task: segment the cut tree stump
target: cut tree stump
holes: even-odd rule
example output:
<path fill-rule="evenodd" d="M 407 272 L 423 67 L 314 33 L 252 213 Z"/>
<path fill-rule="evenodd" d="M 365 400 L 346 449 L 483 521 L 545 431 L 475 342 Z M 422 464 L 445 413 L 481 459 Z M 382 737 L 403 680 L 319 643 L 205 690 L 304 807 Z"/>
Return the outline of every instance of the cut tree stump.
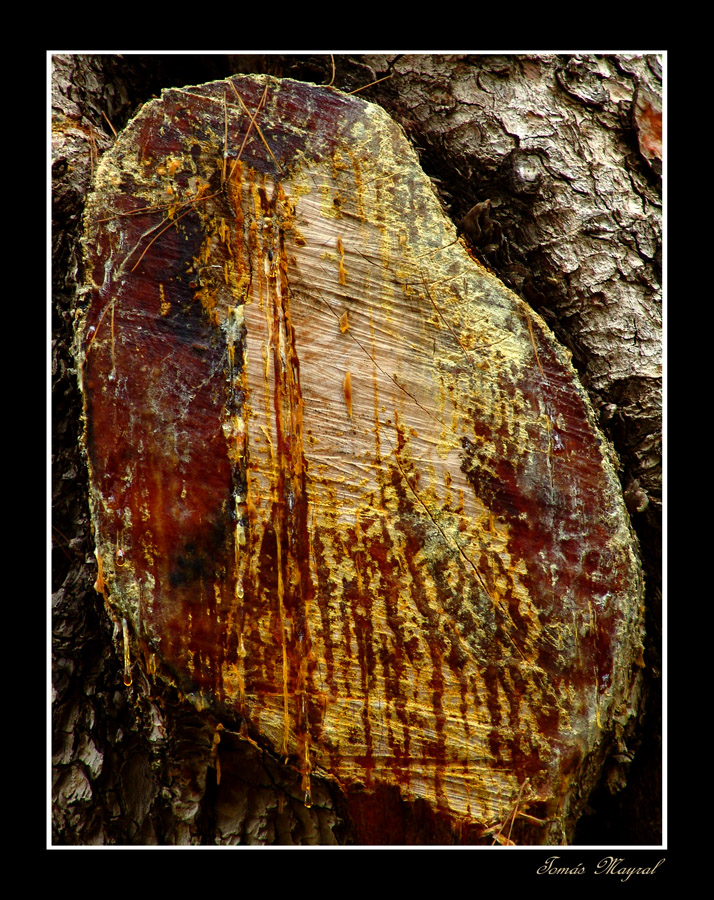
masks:
<path fill-rule="evenodd" d="M 584 802 L 583 784 L 636 712 L 642 647 L 642 581 L 636 546 L 611 455 L 567 354 L 535 313 L 472 258 L 441 207 L 401 129 L 379 107 L 326 87 L 250 76 L 165 92 L 144 106 L 101 160 L 86 215 L 86 298 L 77 326 L 77 358 L 86 416 L 86 445 L 98 567 L 97 588 L 105 597 L 126 647 L 126 678 L 170 681 L 209 718 L 297 769 L 307 807 L 318 779 L 329 779 L 342 790 L 361 841 L 377 840 L 369 825 L 387 802 L 420 803 L 470 841 L 563 842 Z"/>

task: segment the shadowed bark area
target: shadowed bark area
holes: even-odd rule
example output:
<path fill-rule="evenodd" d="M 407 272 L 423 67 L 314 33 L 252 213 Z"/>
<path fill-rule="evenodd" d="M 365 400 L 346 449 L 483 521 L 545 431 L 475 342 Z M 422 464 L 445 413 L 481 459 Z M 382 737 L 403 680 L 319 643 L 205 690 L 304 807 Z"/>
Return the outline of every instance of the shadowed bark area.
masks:
<path fill-rule="evenodd" d="M 346 91 L 389 73 L 392 77 L 363 95 L 382 103 L 420 146 L 425 169 L 440 180 L 443 201 L 481 259 L 540 312 L 574 354 L 574 360 L 622 459 L 625 492 L 644 549 L 652 624 L 646 658 L 650 680 L 657 663 L 658 478 L 659 400 L 657 148 L 650 129 L 657 93 L 654 59 L 519 58 L 338 58 L 336 84 Z M 162 86 L 196 83 L 227 74 L 224 65 L 264 67 L 265 60 L 192 58 L 193 71 L 172 70 L 172 59 L 70 57 L 57 61 L 55 72 L 55 344 L 55 557 L 55 687 L 56 839 L 60 842 L 246 842 L 329 843 L 359 839 L 360 822 L 352 821 L 335 785 L 321 781 L 310 810 L 301 802 L 300 779 L 263 751 L 228 733 L 217 732 L 176 697 L 148 683 L 125 688 L 112 646 L 111 626 L 92 587 L 95 576 L 78 444 L 79 410 L 68 349 L 78 258 L 75 232 L 93 165 L 112 139 L 103 111 L 117 129 L 134 104 Z M 448 843 L 455 838 L 394 798 L 400 841 Z M 601 807 L 607 817 L 618 788 L 627 783 L 628 764 L 641 735 L 623 735 L 603 782 Z M 329 59 L 269 59 L 282 75 L 328 81 Z M 656 841 L 658 803 L 636 801 L 640 821 L 650 825 L 631 841 Z M 625 795 L 641 797 L 657 788 L 648 766 L 641 763 L 645 776 Z M 634 763 L 653 753 L 658 728 L 649 715 L 650 738 Z M 594 143 L 577 137 L 585 132 L 600 136 L 599 151 L 588 156 Z M 215 760 L 221 760 L 221 793 L 215 792 Z M 545 125 L 558 111 L 563 125 L 554 132 Z M 602 815 L 603 840 L 613 840 Z M 650 703 L 657 711 L 656 687 Z"/>

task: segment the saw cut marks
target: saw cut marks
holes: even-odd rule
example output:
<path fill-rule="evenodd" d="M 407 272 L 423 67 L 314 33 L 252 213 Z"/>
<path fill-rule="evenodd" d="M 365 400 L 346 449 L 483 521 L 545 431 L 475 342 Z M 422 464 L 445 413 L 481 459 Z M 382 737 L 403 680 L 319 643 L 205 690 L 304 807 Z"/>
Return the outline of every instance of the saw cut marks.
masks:
<path fill-rule="evenodd" d="M 308 806 L 312 777 L 329 776 L 364 799 L 393 791 L 492 835 L 515 809 L 540 813 L 531 838 L 537 842 L 566 807 L 578 767 L 602 738 L 631 689 L 641 630 L 641 579 L 635 546 L 610 456 L 570 362 L 538 316 L 472 259 L 447 219 L 402 132 L 380 108 L 327 87 L 250 76 L 165 92 L 144 107 L 101 161 L 86 226 L 87 304 L 76 329 L 93 517 L 104 592 L 113 614 L 129 623 L 134 654 L 153 659 L 197 706 L 238 725 L 301 771 Z"/>

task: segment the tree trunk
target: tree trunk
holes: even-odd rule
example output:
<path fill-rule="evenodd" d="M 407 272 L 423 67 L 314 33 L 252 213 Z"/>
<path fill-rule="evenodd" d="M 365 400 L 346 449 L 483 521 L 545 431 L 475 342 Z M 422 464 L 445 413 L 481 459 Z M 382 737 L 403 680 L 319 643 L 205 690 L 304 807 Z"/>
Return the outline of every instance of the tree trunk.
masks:
<path fill-rule="evenodd" d="M 642 799 L 657 793 L 660 482 L 659 457 L 659 150 L 656 131 L 660 86 L 655 57 L 422 57 L 338 57 L 335 83 L 346 92 L 390 75 L 363 95 L 384 105 L 422 151 L 422 163 L 441 188 L 443 201 L 482 261 L 538 310 L 569 350 L 620 458 L 624 493 L 641 541 L 647 579 L 649 713 L 637 734 L 631 723 L 620 736 L 593 796 L 596 813 L 579 825 L 584 840 L 657 842 L 659 801 Z M 54 840 L 63 843 L 336 843 L 360 840 L 360 820 L 367 812 L 327 780 L 313 783 L 311 805 L 305 805 L 304 778 L 270 754 L 250 735 L 223 731 L 185 702 L 179 690 L 141 678 L 127 687 L 114 646 L 122 646 L 121 628 L 113 628 L 92 585 L 97 582 L 79 437 L 81 404 L 74 385 L 69 351 L 79 269 L 78 234 L 84 198 L 99 155 L 112 143 L 108 121 L 118 129 L 136 104 L 160 87 L 196 83 L 225 75 L 227 69 L 260 69 L 266 61 L 283 75 L 324 82 L 331 79 L 330 57 L 294 59 L 62 57 L 54 65 L 55 200 L 53 248 L 56 298 L 53 351 L 55 412 L 54 565 Z M 396 795 L 383 805 L 389 820 L 370 822 L 373 843 L 446 843 L 472 838 L 417 803 L 407 808 Z M 617 833 L 609 821 L 624 808 L 635 808 L 641 825 Z M 591 793 L 593 774 L 583 775 L 583 791 Z M 565 838 L 579 835 L 569 821 Z"/>

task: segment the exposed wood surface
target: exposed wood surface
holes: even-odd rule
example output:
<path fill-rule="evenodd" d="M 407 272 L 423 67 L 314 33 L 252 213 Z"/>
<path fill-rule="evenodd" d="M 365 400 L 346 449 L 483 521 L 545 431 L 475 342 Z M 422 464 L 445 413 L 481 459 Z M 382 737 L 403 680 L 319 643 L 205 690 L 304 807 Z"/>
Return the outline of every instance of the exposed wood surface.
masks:
<path fill-rule="evenodd" d="M 520 836 L 527 842 L 559 841 L 582 767 L 634 712 L 641 658 L 642 585 L 635 544 L 610 452 L 568 358 L 537 315 L 472 258 L 445 216 L 400 129 L 378 107 L 334 91 L 288 81 L 250 77 L 168 92 L 144 108 L 101 161 L 87 216 L 87 305 L 77 329 L 100 589 L 127 635 L 127 676 L 172 677 L 199 708 L 292 763 L 302 774 L 306 806 L 316 778 L 333 778 L 354 798 L 392 789 L 470 827 L 486 841 L 516 808 L 545 824 L 520 820 Z"/>

